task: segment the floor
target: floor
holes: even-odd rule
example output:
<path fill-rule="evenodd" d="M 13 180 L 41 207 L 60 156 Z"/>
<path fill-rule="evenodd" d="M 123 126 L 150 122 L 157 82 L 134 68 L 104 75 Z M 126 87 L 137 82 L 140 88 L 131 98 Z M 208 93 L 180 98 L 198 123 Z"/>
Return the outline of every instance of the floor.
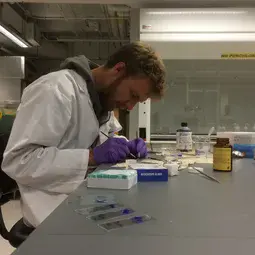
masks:
<path fill-rule="evenodd" d="M 11 201 L 3 206 L 3 215 L 7 228 L 10 229 L 21 217 L 20 205 L 19 201 Z M 9 245 L 10 244 L 1 237 L 0 238 L 0 247 L 1 255 L 10 255 L 15 249 Z"/>

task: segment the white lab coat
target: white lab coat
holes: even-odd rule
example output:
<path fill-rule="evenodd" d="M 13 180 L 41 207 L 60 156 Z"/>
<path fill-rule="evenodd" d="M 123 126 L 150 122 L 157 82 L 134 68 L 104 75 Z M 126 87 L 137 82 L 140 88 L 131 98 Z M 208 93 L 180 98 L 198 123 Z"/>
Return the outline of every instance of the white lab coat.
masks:
<path fill-rule="evenodd" d="M 103 135 L 102 133 L 100 133 L 100 143 L 101 144 L 107 140 L 108 138 L 104 135 L 105 133 L 106 134 L 110 137 L 124 137 L 122 136 L 118 136 L 114 134 L 122 129 L 122 127 L 116 118 L 115 119 L 114 112 L 111 112 L 111 115 L 109 121 L 100 127 L 100 131 L 104 133 Z"/>
<path fill-rule="evenodd" d="M 2 166 L 3 170 L 18 183 L 21 195 L 21 203 L 24 220 L 28 224 L 36 227 L 72 192 L 84 181 L 88 165 L 89 149 L 99 134 L 99 124 L 94 112 L 87 88 L 85 80 L 75 72 L 71 70 L 64 69 L 41 77 L 25 89 L 17 114 L 6 150 L 4 154 L 4 158 Z M 111 128 L 114 133 L 114 125 L 108 123 L 105 127 L 101 127 L 107 133 Z M 115 123 L 118 130 L 119 124 L 112 114 L 111 123 Z"/>

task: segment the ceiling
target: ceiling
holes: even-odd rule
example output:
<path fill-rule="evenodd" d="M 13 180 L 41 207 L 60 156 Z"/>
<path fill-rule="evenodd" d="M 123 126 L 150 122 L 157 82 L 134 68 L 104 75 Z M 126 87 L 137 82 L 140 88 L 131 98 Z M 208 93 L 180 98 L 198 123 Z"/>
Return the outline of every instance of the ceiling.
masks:
<path fill-rule="evenodd" d="M 33 22 L 39 29 L 40 46 L 31 48 L 25 51 L 17 47 L 4 37 L 0 35 L 0 45 L 3 45 L 15 51 L 13 54 L 22 54 L 31 58 L 51 58 L 52 61 L 63 59 L 70 55 L 83 54 L 88 55 L 81 50 L 86 49 L 90 49 L 87 44 L 93 44 L 106 46 L 103 51 L 96 47 L 93 49 L 98 56 L 100 60 L 104 60 L 109 54 L 111 48 L 115 49 L 130 41 L 129 31 L 130 27 L 130 13 L 131 7 L 143 6 L 150 7 L 160 7 L 164 6 L 173 7 L 197 7 L 244 6 L 255 6 L 255 0 L 241 0 L 237 1 L 223 0 L 222 1 L 210 0 L 193 1 L 189 0 L 177 0 L 151 1 L 141 0 L 137 1 L 133 0 L 114 0 L 110 1 L 96 0 L 82 0 L 75 4 L 76 1 L 56 0 L 54 1 L 44 0 L 44 2 L 33 0 L 10 3 L 3 3 L 13 10 L 18 15 L 23 19 L 19 20 L 17 17 L 11 22 L 11 14 L 4 12 L 10 19 L 9 26 L 21 36 L 24 29 L 24 22 Z M 72 51 L 73 48 L 81 48 L 77 51 Z M 106 4 L 108 3 L 116 3 L 114 4 Z M 4 54 L 9 52 L 6 50 Z M 104 55 L 101 58 L 100 54 Z"/>
<path fill-rule="evenodd" d="M 238 88 L 243 87 L 250 87 L 254 88 L 255 72 L 254 73 L 255 65 L 255 60 L 251 59 L 247 60 L 243 60 L 239 59 L 240 60 L 164 60 L 165 66 L 166 66 L 169 85 L 173 87 L 177 86 L 184 86 L 188 83 L 195 87 L 199 88 L 204 87 L 208 88 L 209 87 L 215 88 L 215 84 L 224 84 L 224 87 L 233 87 L 237 86 Z"/>
<path fill-rule="evenodd" d="M 130 7 L 123 5 L 103 5 L 93 4 L 89 5 L 77 4 L 46 4 L 40 3 L 36 4 L 30 3 L 16 3 L 15 9 L 19 11 L 25 18 L 33 21 L 38 26 L 43 38 L 47 40 L 63 42 L 96 41 L 100 40 L 116 42 L 124 42 L 129 41 L 129 25 L 130 13 L 129 15 Z"/>
<path fill-rule="evenodd" d="M 123 4 L 110 5 L 96 4 L 83 5 L 85 4 L 55 3 L 48 4 L 46 3 L 32 3 L 16 2 L 14 3 L 5 3 L 1 6 L 3 15 L 1 21 L 6 26 L 20 36 L 24 38 L 28 41 L 26 34 L 26 28 L 28 23 L 33 24 L 36 32 L 35 40 L 39 43 L 39 47 L 31 47 L 26 49 L 18 47 L 4 36 L 0 34 L 0 53 L 3 55 L 25 55 L 27 60 L 31 60 L 35 69 L 41 69 L 38 64 L 38 60 L 43 60 L 52 61 L 46 65 L 51 69 L 51 66 L 58 66 L 59 62 L 69 56 L 84 54 L 94 61 L 99 63 L 104 62 L 107 57 L 120 46 L 130 41 L 129 31 L 130 29 L 130 7 Z M 45 63 L 40 65 L 44 67 Z"/>
<path fill-rule="evenodd" d="M 102 4 L 74 4 L 75 0 L 71 3 L 67 3 L 69 1 L 60 0 L 65 3 L 57 3 L 59 0 L 51 1 L 44 0 L 44 3 L 34 3 L 42 1 L 30 0 L 29 1 L 6 3 L 3 5 L 8 5 L 26 21 L 33 22 L 38 27 L 41 41 L 43 41 L 39 43 L 42 47 L 42 42 L 49 42 L 54 43 L 58 42 L 63 44 L 70 48 L 70 44 L 89 42 L 98 42 L 119 43 L 119 45 L 129 42 L 130 38 L 129 34 L 130 26 L 130 8 L 135 2 L 139 5 L 144 4 L 152 6 L 155 1 L 145 0 L 136 1 L 134 0 L 116 0 L 106 1 L 100 0 Z M 224 0 L 220 1 L 214 0 L 200 0 L 196 1 L 186 0 L 165 0 L 163 1 L 157 1 L 157 6 L 171 3 L 172 7 L 181 7 L 215 6 L 220 6 L 228 4 L 228 6 L 235 6 L 255 3 L 255 0 L 242 0 L 236 1 Z M 100 1 L 96 0 L 85 0 L 79 2 L 88 3 L 96 3 Z M 18 24 L 22 22 L 16 21 L 12 24 Z M 105 4 L 111 2 L 120 4 Z M 8 44 L 5 39 L 4 44 Z M 11 16 L 9 14 L 5 16 Z"/>
<path fill-rule="evenodd" d="M 145 7 L 164 5 L 168 6 L 171 5 L 171 7 L 180 7 L 178 6 L 187 7 L 198 7 L 215 6 L 213 7 L 220 6 L 229 6 L 233 7 L 242 6 L 240 7 L 249 6 L 255 6 L 255 4 L 254 0 L 192 0 L 156 0 L 71 0 L 28 0 L 18 1 L 20 2 L 41 3 L 41 2 L 48 3 L 72 3 L 95 4 L 125 4 L 134 7 L 142 7 L 147 6 Z M 0 2 L 6 2 L 6 0 L 0 0 Z"/>

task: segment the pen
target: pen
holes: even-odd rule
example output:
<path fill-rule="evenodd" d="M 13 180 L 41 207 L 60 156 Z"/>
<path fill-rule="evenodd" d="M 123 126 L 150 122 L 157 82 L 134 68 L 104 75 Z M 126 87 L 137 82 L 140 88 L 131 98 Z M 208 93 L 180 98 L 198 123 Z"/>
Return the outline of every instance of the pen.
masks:
<path fill-rule="evenodd" d="M 130 156 L 135 159 L 137 159 L 137 158 L 134 154 L 130 153 Z M 108 135 L 101 131 L 100 131 L 102 134 L 108 138 L 110 138 Z"/>

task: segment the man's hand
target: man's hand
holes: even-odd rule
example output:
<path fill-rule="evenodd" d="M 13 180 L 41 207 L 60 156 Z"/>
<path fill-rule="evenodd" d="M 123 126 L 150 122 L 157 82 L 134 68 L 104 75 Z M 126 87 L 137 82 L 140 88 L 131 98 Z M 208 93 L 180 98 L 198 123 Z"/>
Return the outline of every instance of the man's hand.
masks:
<path fill-rule="evenodd" d="M 136 157 L 141 158 L 145 158 L 147 155 L 148 154 L 146 144 L 143 139 L 139 138 L 132 140 L 128 142 L 128 147 L 131 153 L 135 155 Z"/>
<path fill-rule="evenodd" d="M 121 161 L 126 159 L 130 153 L 130 151 L 128 147 L 128 141 L 122 138 L 110 138 L 107 140 L 102 144 L 94 148 L 92 152 L 89 154 L 94 158 L 90 160 L 93 161 L 97 164 L 109 163 L 114 164 Z"/>

